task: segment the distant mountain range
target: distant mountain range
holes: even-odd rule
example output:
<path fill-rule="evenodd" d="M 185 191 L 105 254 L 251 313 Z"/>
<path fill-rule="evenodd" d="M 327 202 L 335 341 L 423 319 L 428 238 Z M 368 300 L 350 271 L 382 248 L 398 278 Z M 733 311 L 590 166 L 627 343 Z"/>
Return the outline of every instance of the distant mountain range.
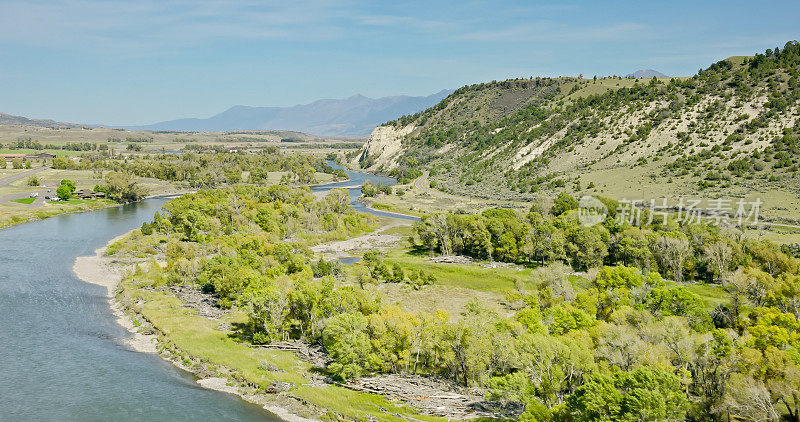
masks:
<path fill-rule="evenodd" d="M 291 130 L 325 136 L 358 137 L 367 136 L 376 126 L 404 115 L 413 114 L 426 109 L 436 104 L 453 92 L 452 90 L 444 90 L 428 96 L 393 96 L 374 99 L 358 94 L 345 99 L 323 99 L 308 104 L 289 107 L 257 107 L 237 105 L 223 112 L 206 119 L 189 118 L 166 121 L 148 125 L 127 127 L 123 129 L 138 130 L 214 131 L 249 130 Z"/>
<path fill-rule="evenodd" d="M 657 77 L 667 77 L 667 75 L 652 69 L 643 69 L 635 71 L 635 72 L 626 76 L 636 78 L 638 79 Z"/>
<path fill-rule="evenodd" d="M 60 128 L 65 128 L 88 127 L 88 125 L 83 125 L 71 123 L 60 122 L 44 119 L 35 119 L 2 113 L 0 113 L 0 125 L 28 126 L 37 127 Z"/>

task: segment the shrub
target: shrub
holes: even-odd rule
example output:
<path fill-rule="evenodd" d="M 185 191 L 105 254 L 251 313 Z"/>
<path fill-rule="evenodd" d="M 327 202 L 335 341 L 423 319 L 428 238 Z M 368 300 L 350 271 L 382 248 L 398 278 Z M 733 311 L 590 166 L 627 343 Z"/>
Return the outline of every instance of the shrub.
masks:
<path fill-rule="evenodd" d="M 571 210 L 577 209 L 579 205 L 578 201 L 573 197 L 565 193 L 560 193 L 554 202 L 551 212 L 556 216 L 561 215 Z"/>

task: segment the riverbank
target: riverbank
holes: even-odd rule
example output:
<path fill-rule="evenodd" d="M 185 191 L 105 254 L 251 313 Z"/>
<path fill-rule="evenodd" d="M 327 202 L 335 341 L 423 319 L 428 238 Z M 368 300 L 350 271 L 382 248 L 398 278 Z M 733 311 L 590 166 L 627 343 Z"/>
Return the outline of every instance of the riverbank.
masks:
<path fill-rule="evenodd" d="M 120 240 L 131 233 L 127 232 L 110 240 L 107 245 L 96 250 L 94 256 L 76 257 L 72 272 L 80 279 L 88 283 L 98 285 L 106 288 L 110 308 L 116 319 L 117 323 L 132 334 L 132 338 L 125 340 L 125 344 L 129 346 L 135 351 L 147 353 L 157 353 L 157 335 L 141 333 L 131 315 L 127 314 L 121 304 L 115 297 L 115 292 L 118 288 L 124 275 L 124 269 L 118 266 L 114 266 L 112 261 L 106 254 L 108 246 Z"/>
<path fill-rule="evenodd" d="M 122 342 L 136 352 L 156 354 L 177 367 L 193 374 L 197 377 L 197 384 L 205 388 L 236 395 L 244 400 L 261 406 L 267 411 L 289 422 L 312 422 L 318 420 L 300 416 L 288 409 L 277 404 L 269 395 L 255 392 L 243 385 L 235 377 L 209 376 L 219 371 L 219 368 L 211 368 L 199 358 L 194 357 L 190 358 L 182 357 L 164 342 L 166 335 L 147 321 L 146 317 L 121 300 L 123 278 L 132 271 L 133 264 L 117 261 L 107 254 L 108 247 L 130 235 L 130 231 L 112 239 L 104 246 L 96 250 L 94 255 L 75 258 L 73 273 L 84 282 L 105 287 L 110 308 L 120 326 L 130 332 L 132 337 Z"/>
<path fill-rule="evenodd" d="M 105 286 L 112 309 L 134 338 L 129 342 L 131 349 L 155 353 L 173 365 L 195 375 L 202 387 L 234 394 L 286 420 L 295 421 L 328 420 L 419 421 L 444 421 L 443 417 L 420 413 L 412 399 L 371 392 L 359 387 L 340 384 L 329 379 L 324 356 L 321 363 L 296 350 L 309 347 L 302 343 L 262 345 L 256 346 L 242 336 L 242 329 L 249 321 L 248 310 L 236 308 L 228 309 L 217 306 L 217 296 L 204 293 L 194 284 L 173 283 L 164 278 L 167 246 L 177 240 L 169 233 L 143 236 L 138 229 L 116 238 L 90 256 L 75 259 L 74 271 L 83 280 Z M 332 253 L 360 251 L 376 242 L 394 244 L 400 240 L 396 232 L 406 230 L 414 217 L 404 216 L 406 220 L 396 221 L 400 215 L 373 210 L 356 201 L 358 188 L 350 188 L 351 203 L 358 211 L 381 216 L 384 233 L 355 233 L 350 242 L 328 242 Z M 316 192 L 337 187 L 337 182 L 324 186 L 315 186 Z M 352 181 L 369 175 L 349 173 Z"/>
<path fill-rule="evenodd" d="M 128 234 L 115 238 L 92 256 L 76 258 L 73 271 L 83 280 L 106 287 L 111 307 L 121 324 L 133 334 L 133 339 L 128 343 L 133 350 L 155 353 L 170 363 L 195 375 L 200 386 L 234 394 L 286 420 L 292 421 L 331 420 L 418 421 L 444 421 L 441 417 L 422 414 L 405 399 L 401 400 L 355 387 L 332 382 L 327 378 L 324 366 L 280 344 L 269 346 L 254 346 L 239 337 L 239 331 L 234 329 L 248 322 L 246 310 L 236 309 L 226 310 L 215 306 L 214 296 L 204 294 L 194 285 L 167 285 L 153 282 L 152 274 L 162 272 L 163 255 L 152 251 L 142 255 L 125 246 L 111 247 L 112 255 L 107 254 L 110 245 L 140 244 L 142 238 L 137 229 Z M 408 221 L 387 222 L 392 232 L 408 225 Z"/>
<path fill-rule="evenodd" d="M 86 202 L 82 204 L 78 204 L 75 208 L 63 208 L 65 205 L 58 204 L 60 208 L 55 208 L 45 209 L 45 207 L 30 209 L 20 208 L 19 211 L 26 211 L 23 213 L 13 213 L 0 221 L 0 230 L 18 225 L 46 219 L 57 216 L 62 215 L 94 211 L 120 205 L 112 200 L 94 200 L 97 202 Z"/>
<path fill-rule="evenodd" d="M 363 204 L 367 209 L 380 212 L 380 213 L 406 219 L 419 220 L 422 216 L 426 215 L 426 213 L 408 208 L 403 209 L 392 205 L 382 203 L 370 198 L 369 199 L 362 196 L 358 198 L 358 202 Z"/>
<path fill-rule="evenodd" d="M 95 211 L 125 205 L 108 199 L 99 199 L 95 200 L 85 200 L 80 204 L 76 204 L 76 208 L 63 208 L 71 205 L 63 204 L 56 202 L 47 204 L 56 208 L 48 208 L 42 207 L 28 210 L 31 214 L 27 216 L 13 215 L 5 219 L 0 220 L 0 230 L 19 225 L 47 219 L 58 216 Z M 157 198 L 169 198 L 176 197 L 196 191 L 187 191 L 175 190 L 177 191 L 161 193 L 147 196 L 141 199 L 143 200 Z"/>

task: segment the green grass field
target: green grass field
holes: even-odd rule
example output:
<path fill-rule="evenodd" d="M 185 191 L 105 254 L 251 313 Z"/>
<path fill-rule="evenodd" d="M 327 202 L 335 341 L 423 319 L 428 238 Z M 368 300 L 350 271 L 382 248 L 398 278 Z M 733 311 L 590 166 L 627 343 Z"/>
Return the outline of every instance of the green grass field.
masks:
<path fill-rule="evenodd" d="M 390 263 L 398 263 L 405 268 L 421 270 L 435 276 L 438 284 L 496 293 L 502 293 L 510 289 L 514 289 L 517 283 L 530 284 L 531 269 L 520 270 L 507 268 L 485 268 L 475 264 L 464 265 L 456 264 L 445 264 L 428 262 L 428 257 L 423 254 L 417 254 L 408 249 L 392 250 L 387 254 L 386 259 Z"/>
<path fill-rule="evenodd" d="M 28 205 L 33 203 L 36 199 L 37 198 L 23 198 L 19 199 L 12 200 L 9 202 L 14 202 Z"/>
<path fill-rule="evenodd" d="M 96 203 L 100 200 L 90 199 L 86 199 L 88 200 L 77 198 L 71 198 L 67 200 L 62 202 L 68 204 L 72 205 L 87 204 L 91 204 Z"/>
<path fill-rule="evenodd" d="M 553 271 L 549 268 L 517 268 L 488 268 L 477 263 L 465 265 L 427 262 L 428 257 L 408 249 L 395 249 L 386 254 L 386 261 L 391 264 L 396 262 L 408 270 L 412 269 L 421 270 L 436 277 L 436 285 L 463 288 L 484 292 L 500 294 L 522 287 L 528 290 L 535 289 L 539 283 L 537 272 Z M 692 283 L 683 285 L 690 291 L 698 295 L 705 303 L 709 310 L 727 302 L 727 294 L 721 286 L 713 284 Z M 588 276 L 568 275 L 568 279 L 576 289 L 583 290 L 591 288 L 591 281 Z M 667 282 L 668 286 L 676 283 Z"/>
<path fill-rule="evenodd" d="M 49 153 L 53 154 L 57 156 L 77 156 L 84 152 L 81 151 L 75 151 L 56 149 L 43 149 L 39 150 L 29 149 L 16 149 L 0 148 L 0 154 L 30 154 Z"/>

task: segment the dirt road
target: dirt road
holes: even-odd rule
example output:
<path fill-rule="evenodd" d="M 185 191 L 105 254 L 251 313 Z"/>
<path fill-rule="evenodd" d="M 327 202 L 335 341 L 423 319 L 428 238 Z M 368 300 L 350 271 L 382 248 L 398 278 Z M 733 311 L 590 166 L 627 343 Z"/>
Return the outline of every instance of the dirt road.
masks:
<path fill-rule="evenodd" d="M 30 170 L 16 174 L 4 177 L 5 178 L 0 178 L 0 187 L 8 187 L 11 183 L 26 177 L 28 177 L 51 168 L 48 166 L 44 166 L 42 167 Z"/>

